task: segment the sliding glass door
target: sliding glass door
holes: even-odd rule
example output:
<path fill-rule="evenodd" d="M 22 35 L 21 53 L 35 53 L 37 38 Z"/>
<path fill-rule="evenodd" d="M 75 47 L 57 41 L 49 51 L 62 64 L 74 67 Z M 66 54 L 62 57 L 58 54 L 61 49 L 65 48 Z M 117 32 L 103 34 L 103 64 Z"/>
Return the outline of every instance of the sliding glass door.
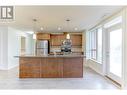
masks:
<path fill-rule="evenodd" d="M 104 27 L 106 31 L 105 30 L 106 34 L 106 76 L 107 76 L 118 83 L 122 85 L 122 77 L 123 62 L 122 58 L 123 60 L 123 39 L 122 35 L 123 37 L 122 32 L 123 34 L 122 24 L 123 20 L 122 22 L 122 16 L 123 15 L 119 14 L 117 16 L 112 18 L 112 20 L 111 20 L 104 25 Z"/>
<path fill-rule="evenodd" d="M 114 29 L 108 29 L 107 34 L 108 32 L 107 43 L 107 76 L 119 83 L 121 84 L 122 76 L 122 28 L 115 28 L 114 26 Z"/>

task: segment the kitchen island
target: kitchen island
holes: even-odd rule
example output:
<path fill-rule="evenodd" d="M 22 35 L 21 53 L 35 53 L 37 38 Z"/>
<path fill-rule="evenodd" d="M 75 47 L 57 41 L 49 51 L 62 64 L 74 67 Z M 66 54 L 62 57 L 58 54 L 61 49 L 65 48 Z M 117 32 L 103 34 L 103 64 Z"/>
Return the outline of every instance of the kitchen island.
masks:
<path fill-rule="evenodd" d="M 83 60 L 85 56 L 83 55 L 47 55 L 43 56 L 31 55 L 21 55 L 23 56 L 18 56 L 19 58 L 19 77 L 22 78 L 82 78 L 83 76 Z"/>

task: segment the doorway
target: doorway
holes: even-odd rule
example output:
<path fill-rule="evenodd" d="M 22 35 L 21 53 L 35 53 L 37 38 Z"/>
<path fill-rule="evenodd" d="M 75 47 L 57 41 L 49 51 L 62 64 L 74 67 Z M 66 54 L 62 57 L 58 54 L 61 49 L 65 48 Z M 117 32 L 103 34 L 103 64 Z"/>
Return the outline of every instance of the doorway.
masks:
<path fill-rule="evenodd" d="M 107 36 L 106 39 L 107 37 L 106 44 L 107 48 L 106 53 L 106 76 L 107 76 L 115 81 L 121 85 L 122 85 L 122 50 L 123 52 L 122 47 L 123 49 L 122 45 L 123 47 L 122 42 L 122 29 L 119 25 L 115 25 L 117 26 L 114 26 L 110 28 L 108 28 L 106 32 L 107 32 Z"/>

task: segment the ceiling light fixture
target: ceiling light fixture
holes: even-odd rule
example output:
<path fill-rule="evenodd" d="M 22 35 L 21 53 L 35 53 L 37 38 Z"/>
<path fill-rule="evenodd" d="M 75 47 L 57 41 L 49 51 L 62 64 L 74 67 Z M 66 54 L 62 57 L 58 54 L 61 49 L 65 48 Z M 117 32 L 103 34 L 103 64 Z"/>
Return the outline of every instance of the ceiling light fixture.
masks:
<path fill-rule="evenodd" d="M 70 31 L 70 23 L 69 25 L 70 20 L 69 19 L 65 20 L 67 21 L 68 32 L 71 32 Z M 66 39 L 70 39 L 70 34 L 68 33 L 66 35 Z"/>
<path fill-rule="evenodd" d="M 33 19 L 33 28 L 34 34 L 33 35 L 33 39 L 36 39 L 36 25 L 37 19 Z"/>

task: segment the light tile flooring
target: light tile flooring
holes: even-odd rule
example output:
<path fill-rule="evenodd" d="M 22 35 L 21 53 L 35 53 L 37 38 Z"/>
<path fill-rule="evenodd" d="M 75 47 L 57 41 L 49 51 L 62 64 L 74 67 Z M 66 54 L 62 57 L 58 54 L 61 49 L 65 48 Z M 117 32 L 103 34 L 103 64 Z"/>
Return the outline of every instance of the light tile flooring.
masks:
<path fill-rule="evenodd" d="M 18 68 L 14 68 L 14 69 L 7 71 L 0 71 L 0 89 L 86 89 L 86 90 L 90 89 L 94 90 L 95 89 L 120 89 L 114 85 L 111 81 L 106 79 L 100 75 L 96 73 L 96 72 L 89 68 L 84 68 L 84 78 L 49 78 L 51 79 L 45 78 L 35 78 L 37 79 L 33 78 L 29 79 L 30 78 L 24 79 L 19 79 L 18 76 Z"/>

